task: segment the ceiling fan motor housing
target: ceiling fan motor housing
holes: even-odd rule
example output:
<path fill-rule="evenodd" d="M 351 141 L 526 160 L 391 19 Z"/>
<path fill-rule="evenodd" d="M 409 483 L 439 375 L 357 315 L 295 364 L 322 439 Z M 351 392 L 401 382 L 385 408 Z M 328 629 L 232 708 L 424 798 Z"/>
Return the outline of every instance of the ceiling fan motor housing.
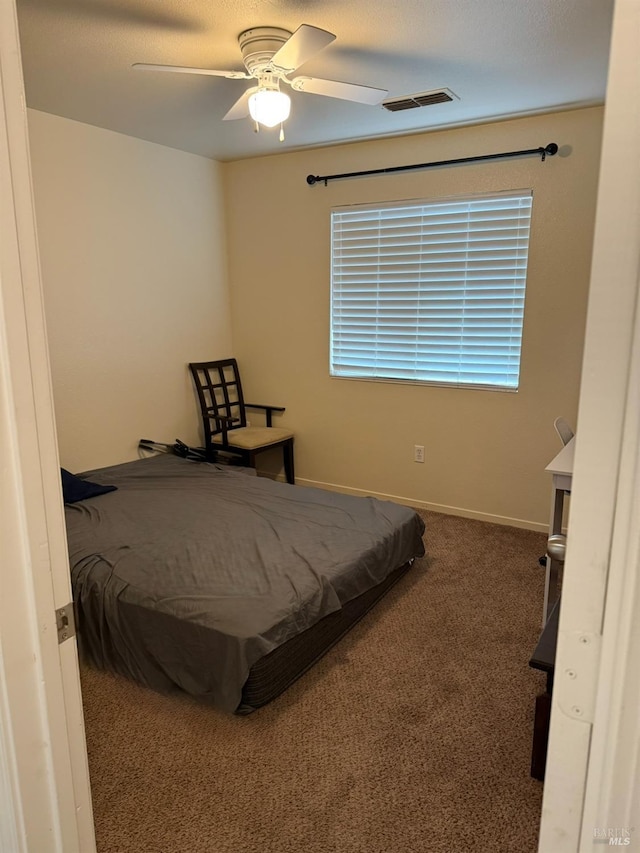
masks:
<path fill-rule="evenodd" d="M 291 32 L 280 28 L 272 27 L 257 27 L 243 32 L 239 35 L 238 40 L 245 66 L 251 75 L 258 76 L 266 71 L 273 56 L 291 36 Z"/>

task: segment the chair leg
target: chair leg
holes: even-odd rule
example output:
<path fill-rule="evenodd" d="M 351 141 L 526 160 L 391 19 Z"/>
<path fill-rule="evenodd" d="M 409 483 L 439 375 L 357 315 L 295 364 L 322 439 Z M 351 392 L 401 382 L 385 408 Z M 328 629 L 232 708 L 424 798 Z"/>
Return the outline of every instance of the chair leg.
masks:
<path fill-rule="evenodd" d="M 285 474 L 287 483 L 291 484 L 295 484 L 294 469 L 293 438 L 283 444 L 283 454 Z"/>
<path fill-rule="evenodd" d="M 211 463 L 215 463 L 217 459 L 217 453 L 210 438 L 210 436 L 207 430 L 207 425 L 205 421 L 205 457 L 207 462 Z"/>

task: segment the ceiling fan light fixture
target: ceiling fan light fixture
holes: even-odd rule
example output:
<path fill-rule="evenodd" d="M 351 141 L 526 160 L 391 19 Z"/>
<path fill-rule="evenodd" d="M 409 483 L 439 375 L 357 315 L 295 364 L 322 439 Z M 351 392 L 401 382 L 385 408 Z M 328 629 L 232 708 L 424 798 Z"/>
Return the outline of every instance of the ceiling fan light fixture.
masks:
<path fill-rule="evenodd" d="M 261 89 L 250 96 L 248 104 L 250 115 L 253 120 L 267 127 L 271 128 L 283 122 L 290 116 L 291 99 L 287 94 L 275 89 Z"/>

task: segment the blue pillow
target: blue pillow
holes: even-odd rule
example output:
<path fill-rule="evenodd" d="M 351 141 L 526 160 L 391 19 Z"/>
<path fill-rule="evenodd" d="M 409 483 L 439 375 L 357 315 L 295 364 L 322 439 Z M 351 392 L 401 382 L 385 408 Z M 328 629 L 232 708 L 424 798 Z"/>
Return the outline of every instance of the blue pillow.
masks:
<path fill-rule="evenodd" d="M 64 503 L 73 503 L 110 492 L 118 488 L 112 485 L 103 485 L 94 483 L 72 474 L 61 467 L 61 477 Z"/>

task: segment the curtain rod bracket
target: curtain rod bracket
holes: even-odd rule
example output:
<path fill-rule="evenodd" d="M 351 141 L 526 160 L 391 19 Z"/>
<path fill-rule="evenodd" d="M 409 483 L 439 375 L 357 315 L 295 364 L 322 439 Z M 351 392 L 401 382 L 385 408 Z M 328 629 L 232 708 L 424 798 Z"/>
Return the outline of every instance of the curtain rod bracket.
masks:
<path fill-rule="evenodd" d="M 518 151 L 507 152 L 448 160 L 384 168 L 372 170 L 321 176 L 308 174 L 306 178 L 307 185 L 312 186 L 319 182 L 323 182 L 326 187 L 329 181 L 338 179 L 367 176 L 387 173 L 429 168 L 431 167 L 444 166 L 521 156 L 534 155 L 540 155 L 543 163 L 547 156 L 554 156 L 558 151 L 558 145 L 553 142 L 543 147 Z"/>

